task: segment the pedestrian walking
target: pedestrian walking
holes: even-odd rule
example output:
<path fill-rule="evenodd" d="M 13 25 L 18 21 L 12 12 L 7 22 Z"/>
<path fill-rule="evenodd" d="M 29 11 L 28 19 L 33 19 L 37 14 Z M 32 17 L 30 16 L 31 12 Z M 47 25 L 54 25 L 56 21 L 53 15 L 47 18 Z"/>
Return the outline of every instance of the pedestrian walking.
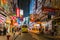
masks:
<path fill-rule="evenodd" d="M 12 34 L 14 31 L 14 26 L 12 29 Z"/>
<path fill-rule="evenodd" d="M 7 35 L 6 34 L 7 31 L 5 27 L 3 29 L 3 35 Z"/>
<path fill-rule="evenodd" d="M 10 38 L 10 33 L 7 33 L 7 40 L 11 39 Z"/>

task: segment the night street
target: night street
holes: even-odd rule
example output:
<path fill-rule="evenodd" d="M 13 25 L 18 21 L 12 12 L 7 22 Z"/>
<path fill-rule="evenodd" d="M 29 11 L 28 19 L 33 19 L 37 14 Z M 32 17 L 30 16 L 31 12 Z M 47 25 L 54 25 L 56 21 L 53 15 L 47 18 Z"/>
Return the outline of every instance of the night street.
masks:
<path fill-rule="evenodd" d="M 0 0 L 0 40 L 60 40 L 60 0 Z"/>

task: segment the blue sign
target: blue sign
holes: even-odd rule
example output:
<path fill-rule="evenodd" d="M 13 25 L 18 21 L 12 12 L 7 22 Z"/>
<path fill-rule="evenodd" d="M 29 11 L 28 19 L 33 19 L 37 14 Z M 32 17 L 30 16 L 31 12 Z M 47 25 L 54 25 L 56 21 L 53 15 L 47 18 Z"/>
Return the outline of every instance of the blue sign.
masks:
<path fill-rule="evenodd" d="M 17 19 L 18 24 L 20 24 L 20 18 Z"/>
<path fill-rule="evenodd" d="M 35 0 L 31 0 L 30 5 L 30 14 L 32 14 L 33 13 L 35 8 L 34 9 L 35 4 Z"/>

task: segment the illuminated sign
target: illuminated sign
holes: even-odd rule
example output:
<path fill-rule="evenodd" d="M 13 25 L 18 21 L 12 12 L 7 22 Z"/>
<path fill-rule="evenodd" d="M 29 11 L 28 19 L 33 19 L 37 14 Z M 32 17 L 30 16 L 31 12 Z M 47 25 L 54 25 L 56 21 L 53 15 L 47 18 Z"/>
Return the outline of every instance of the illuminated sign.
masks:
<path fill-rule="evenodd" d="M 53 12 L 55 10 L 51 9 L 44 9 L 44 11 L 48 11 Z"/>
<path fill-rule="evenodd" d="M 31 0 L 30 7 L 30 14 L 33 14 L 35 11 L 35 3 L 36 1 L 35 0 Z"/>
<path fill-rule="evenodd" d="M 20 18 L 18 18 L 17 21 L 18 24 L 20 24 Z"/>
<path fill-rule="evenodd" d="M 19 17 L 20 17 L 20 9 L 18 8 L 16 8 L 16 16 Z"/>
<path fill-rule="evenodd" d="M 12 21 L 13 20 L 16 20 L 16 16 L 11 16 Z"/>
<path fill-rule="evenodd" d="M 14 23 L 15 26 L 19 26 L 18 25 L 17 21 L 16 23 Z"/>
<path fill-rule="evenodd" d="M 23 11 L 24 10 L 20 9 L 20 15 L 23 15 Z"/>

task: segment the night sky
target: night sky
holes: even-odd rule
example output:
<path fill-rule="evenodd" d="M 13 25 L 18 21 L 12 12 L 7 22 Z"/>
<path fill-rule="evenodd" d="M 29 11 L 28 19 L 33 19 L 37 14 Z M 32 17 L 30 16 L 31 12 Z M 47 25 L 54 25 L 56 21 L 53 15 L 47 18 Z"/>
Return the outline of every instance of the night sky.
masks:
<path fill-rule="evenodd" d="M 18 0 L 18 6 L 19 8 L 24 10 L 24 17 L 25 17 L 29 16 L 29 12 L 30 0 Z"/>

